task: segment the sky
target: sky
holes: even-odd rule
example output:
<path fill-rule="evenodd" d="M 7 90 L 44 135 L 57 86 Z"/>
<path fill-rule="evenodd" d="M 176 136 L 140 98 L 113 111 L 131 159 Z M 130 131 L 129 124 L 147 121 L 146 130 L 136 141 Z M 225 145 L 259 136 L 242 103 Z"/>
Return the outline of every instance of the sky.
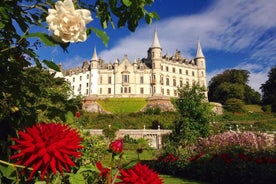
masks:
<path fill-rule="evenodd" d="M 196 51 L 197 40 L 200 40 L 203 53 L 206 59 L 207 75 L 207 83 L 213 77 L 228 69 L 240 69 L 250 71 L 249 85 L 254 89 L 260 92 L 260 86 L 268 80 L 267 75 L 271 68 L 276 66 L 276 0 L 155 0 L 151 7 L 145 9 L 156 12 L 160 15 L 160 20 L 155 20 L 150 26 L 143 21 L 140 21 L 139 25 L 134 33 L 125 28 L 112 29 L 111 27 L 105 30 L 110 38 L 107 48 L 105 47 L 101 40 L 92 33 L 85 42 L 75 43 L 71 43 L 68 49 L 68 53 L 63 52 L 59 47 L 46 47 L 42 46 L 38 51 L 38 55 L 43 59 L 53 60 L 57 64 L 61 63 L 64 69 L 81 66 L 83 61 L 92 59 L 93 49 L 96 48 L 98 56 L 103 59 L 106 63 L 112 63 L 117 59 L 122 60 L 126 54 L 131 62 L 138 58 L 146 57 L 148 48 L 152 45 L 155 27 L 157 30 L 159 41 L 162 48 L 163 54 L 173 55 L 177 50 L 181 51 L 182 56 L 188 59 L 195 57 Z M 100 28 L 100 24 L 96 17 L 92 14 L 93 21 L 87 25 Z"/>

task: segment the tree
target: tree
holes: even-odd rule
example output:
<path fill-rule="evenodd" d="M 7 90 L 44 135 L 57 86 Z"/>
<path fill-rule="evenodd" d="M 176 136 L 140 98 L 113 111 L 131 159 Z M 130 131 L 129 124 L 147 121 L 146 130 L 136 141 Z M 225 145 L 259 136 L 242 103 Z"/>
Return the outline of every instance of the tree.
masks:
<path fill-rule="evenodd" d="M 260 89 L 261 89 L 263 94 L 262 99 L 263 106 L 264 105 L 270 105 L 271 107 L 272 112 L 276 112 L 276 67 L 272 67 L 268 74 L 268 80 L 263 84 L 262 84 Z"/>
<path fill-rule="evenodd" d="M 189 143 L 194 141 L 200 137 L 205 137 L 209 135 L 209 123 L 211 119 L 212 112 L 208 102 L 206 100 L 206 89 L 197 84 L 194 84 L 191 86 L 188 84 L 178 90 L 178 97 L 175 102 L 178 111 L 180 115 L 179 119 L 174 122 L 174 126 L 172 134 L 170 136 L 170 140 L 175 143 L 178 144 L 183 141 Z"/>
<path fill-rule="evenodd" d="M 80 105 L 80 99 L 68 98 L 69 86 L 61 79 L 55 78 L 42 69 L 44 64 L 49 68 L 59 71 L 58 67 L 54 62 L 47 60 L 41 61 L 36 53 L 42 43 L 46 46 L 59 46 L 66 51 L 71 42 L 61 42 L 48 35 L 47 25 L 45 20 L 48 15 L 48 9 L 55 7 L 56 1 L 50 0 L 29 0 L 19 1 L 1 0 L 0 15 L 0 132 L 0 143 L 4 142 L 6 145 L 9 134 L 14 134 L 16 130 L 33 124 L 40 120 L 64 120 L 65 111 L 74 110 Z M 154 12 L 149 12 L 145 9 L 155 1 L 151 0 L 98 0 L 94 1 L 74 0 L 74 6 L 76 9 L 83 8 L 89 9 L 93 16 L 100 20 L 100 30 L 96 26 L 92 26 L 86 29 L 85 33 L 89 34 L 93 33 L 101 39 L 106 46 L 109 39 L 103 30 L 110 26 L 114 27 L 120 27 L 127 26 L 130 31 L 135 31 L 141 18 L 145 18 L 146 23 L 150 24 L 153 19 L 159 19 L 158 15 Z M 40 32 L 34 32 L 33 27 L 39 27 Z M 31 66 L 31 63 L 35 63 L 37 68 L 27 68 Z M 36 38 L 38 41 L 31 42 L 29 38 Z M 1 155 L 3 150 L 8 150 L 0 147 Z"/>
<path fill-rule="evenodd" d="M 230 70 L 227 70 L 222 73 L 215 76 L 210 80 L 208 88 L 208 99 L 211 101 L 218 102 L 224 104 L 228 99 L 233 98 L 239 99 L 248 104 L 259 104 L 260 102 L 260 94 L 254 90 L 247 84 L 248 82 L 249 75 L 250 73 L 246 70 L 239 70 L 234 69 Z"/>

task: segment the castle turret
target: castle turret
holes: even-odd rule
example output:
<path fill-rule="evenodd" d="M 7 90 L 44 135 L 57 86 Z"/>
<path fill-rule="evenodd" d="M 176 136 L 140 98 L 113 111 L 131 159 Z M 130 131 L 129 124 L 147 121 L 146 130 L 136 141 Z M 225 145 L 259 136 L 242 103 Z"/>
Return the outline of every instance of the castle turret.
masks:
<path fill-rule="evenodd" d="M 160 77 L 161 69 L 162 53 L 162 49 L 160 45 L 157 33 L 157 31 L 155 28 L 154 35 L 154 36 L 152 44 L 148 51 L 148 59 L 150 60 L 151 64 L 152 72 L 151 81 L 152 91 L 152 95 L 161 95 L 161 90 Z"/>
<path fill-rule="evenodd" d="M 98 65 L 99 61 L 96 50 L 96 48 L 95 46 L 92 57 L 90 61 L 90 67 L 91 65 L 90 72 L 90 83 L 89 81 L 90 90 L 91 94 L 90 92 L 89 95 L 92 94 L 90 95 L 95 95 L 97 94 L 98 86 L 98 80 L 99 76 L 98 71 Z"/>
<path fill-rule="evenodd" d="M 206 77 L 206 72 L 205 74 L 206 68 L 206 61 L 203 53 L 201 47 L 200 41 L 198 39 L 197 46 L 196 57 L 194 59 L 196 66 L 197 64 L 198 70 L 198 79 L 199 83 L 201 86 L 205 86 L 205 87 L 207 86 Z"/>
<path fill-rule="evenodd" d="M 96 50 L 96 47 L 94 47 L 94 49 L 92 57 L 90 61 L 91 63 L 91 68 L 95 68 L 93 69 L 98 68 L 98 61 L 99 61 Z"/>

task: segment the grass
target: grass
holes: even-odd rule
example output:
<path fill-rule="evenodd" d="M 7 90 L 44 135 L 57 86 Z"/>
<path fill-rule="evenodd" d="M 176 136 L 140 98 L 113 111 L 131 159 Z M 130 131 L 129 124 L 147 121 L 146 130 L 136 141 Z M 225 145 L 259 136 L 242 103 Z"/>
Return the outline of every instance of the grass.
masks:
<path fill-rule="evenodd" d="M 263 112 L 262 107 L 259 105 L 245 105 L 244 107 L 246 111 L 250 112 L 261 113 Z"/>
<path fill-rule="evenodd" d="M 163 179 L 164 184 L 205 184 L 202 182 L 196 181 L 184 179 L 182 178 L 178 178 L 168 175 L 160 175 L 161 179 L 162 177 Z"/>
<path fill-rule="evenodd" d="M 143 108 L 147 103 L 147 99 L 145 98 L 108 98 L 101 100 L 97 100 L 97 102 L 101 107 L 109 112 L 114 113 L 126 113 L 137 112 Z"/>

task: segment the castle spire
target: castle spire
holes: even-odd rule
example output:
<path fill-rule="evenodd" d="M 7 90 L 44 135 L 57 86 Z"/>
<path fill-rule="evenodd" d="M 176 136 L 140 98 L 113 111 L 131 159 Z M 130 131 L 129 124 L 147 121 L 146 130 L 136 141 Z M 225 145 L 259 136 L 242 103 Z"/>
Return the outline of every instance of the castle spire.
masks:
<path fill-rule="evenodd" d="M 91 59 L 91 61 L 98 61 L 98 55 L 97 57 L 96 47 L 94 47 L 93 55 Z"/>
<path fill-rule="evenodd" d="M 151 48 L 157 47 L 161 48 L 158 37 L 157 33 L 157 29 L 155 27 L 154 36 L 154 37 Z"/>
<path fill-rule="evenodd" d="M 197 47 L 196 58 L 198 58 L 203 57 L 204 59 L 204 57 L 201 47 L 199 39 L 197 43 Z"/>

